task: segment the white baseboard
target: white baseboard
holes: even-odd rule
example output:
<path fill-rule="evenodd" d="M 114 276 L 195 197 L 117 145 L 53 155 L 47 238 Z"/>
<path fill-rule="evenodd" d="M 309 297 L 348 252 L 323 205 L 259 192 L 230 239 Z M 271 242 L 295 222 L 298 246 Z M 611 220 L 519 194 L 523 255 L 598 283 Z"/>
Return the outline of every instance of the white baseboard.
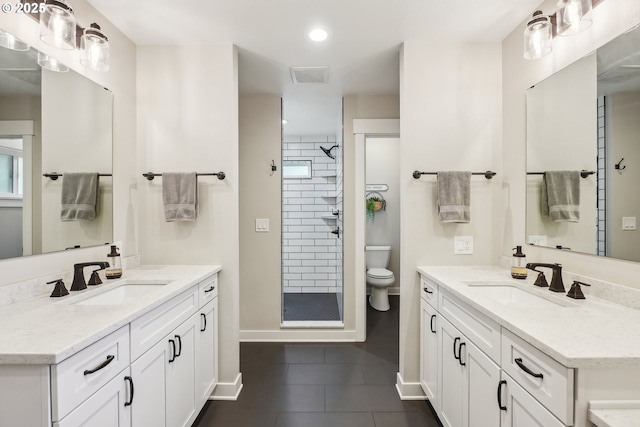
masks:
<path fill-rule="evenodd" d="M 397 375 L 397 379 L 396 388 L 401 400 L 427 400 L 427 398 L 423 391 L 419 382 L 414 383 L 412 382 L 405 382 L 402 377 L 398 371 Z"/>
<path fill-rule="evenodd" d="M 356 342 L 356 333 L 354 330 L 330 329 L 324 329 L 302 328 L 298 329 L 290 328 L 279 330 L 244 330 L 240 331 L 239 336 L 241 342 Z"/>
<path fill-rule="evenodd" d="M 243 387 L 242 380 L 242 375 L 243 374 L 239 373 L 236 378 L 234 382 L 228 383 L 218 383 L 212 394 L 209 398 L 209 400 L 237 400 L 238 397 Z"/>

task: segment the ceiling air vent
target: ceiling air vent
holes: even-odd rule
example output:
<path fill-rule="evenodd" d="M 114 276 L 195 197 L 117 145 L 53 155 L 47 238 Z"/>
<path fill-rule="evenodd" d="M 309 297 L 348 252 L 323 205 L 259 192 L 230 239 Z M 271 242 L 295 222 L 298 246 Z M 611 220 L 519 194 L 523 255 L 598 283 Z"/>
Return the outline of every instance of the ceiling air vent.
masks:
<path fill-rule="evenodd" d="M 328 83 L 329 68 L 326 66 L 306 66 L 304 67 L 290 67 L 290 71 L 292 79 L 295 84 L 307 84 Z"/>

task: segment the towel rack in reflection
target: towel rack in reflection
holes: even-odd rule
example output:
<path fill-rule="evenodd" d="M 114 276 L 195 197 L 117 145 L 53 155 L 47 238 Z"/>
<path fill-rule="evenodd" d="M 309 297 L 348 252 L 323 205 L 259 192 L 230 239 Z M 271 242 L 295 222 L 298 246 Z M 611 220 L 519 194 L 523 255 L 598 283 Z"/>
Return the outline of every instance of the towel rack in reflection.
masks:
<path fill-rule="evenodd" d="M 196 173 L 196 176 L 217 176 L 218 179 L 221 180 L 225 179 L 226 176 L 224 172 L 220 171 L 222 172 L 210 173 Z M 150 172 L 149 172 L 141 174 L 146 178 L 146 179 L 150 181 L 154 179 L 154 178 L 158 176 L 162 176 L 162 174 Z"/>
<path fill-rule="evenodd" d="M 581 170 L 580 173 L 581 178 L 586 178 L 591 175 L 596 173 L 593 171 Z M 527 172 L 527 175 L 544 175 L 545 172 Z"/>
<path fill-rule="evenodd" d="M 470 174 L 475 175 L 482 175 L 487 179 L 491 179 L 498 173 L 491 171 L 486 171 L 484 172 L 473 172 Z M 413 178 L 418 179 L 423 175 L 437 175 L 437 172 L 428 172 L 414 171 L 412 175 L 413 175 Z"/>
<path fill-rule="evenodd" d="M 63 176 L 64 175 L 56 172 L 51 172 L 53 173 L 44 173 L 43 176 L 44 177 L 51 179 L 52 181 L 56 181 L 58 178 Z M 99 177 L 110 177 L 113 175 L 111 174 L 98 174 Z"/>

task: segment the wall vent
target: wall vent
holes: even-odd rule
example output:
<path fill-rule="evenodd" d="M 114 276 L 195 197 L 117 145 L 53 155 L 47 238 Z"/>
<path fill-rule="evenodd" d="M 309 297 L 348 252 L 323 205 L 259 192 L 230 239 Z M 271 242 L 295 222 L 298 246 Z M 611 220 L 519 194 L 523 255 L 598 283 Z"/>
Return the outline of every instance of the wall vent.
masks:
<path fill-rule="evenodd" d="M 329 77 L 329 68 L 326 66 L 297 66 L 295 67 L 290 67 L 291 76 L 294 84 L 309 84 L 328 83 Z"/>

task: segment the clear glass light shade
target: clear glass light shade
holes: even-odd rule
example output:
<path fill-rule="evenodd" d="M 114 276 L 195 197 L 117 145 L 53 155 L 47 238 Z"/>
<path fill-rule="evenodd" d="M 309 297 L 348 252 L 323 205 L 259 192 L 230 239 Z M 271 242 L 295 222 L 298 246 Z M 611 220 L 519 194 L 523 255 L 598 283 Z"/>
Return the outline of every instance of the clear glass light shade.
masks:
<path fill-rule="evenodd" d="M 541 11 L 537 11 L 533 13 L 533 18 L 527 25 L 524 32 L 524 58 L 529 60 L 538 59 L 550 53 L 552 49 L 551 45 L 552 37 L 552 26 L 548 16 L 543 16 Z"/>
<path fill-rule="evenodd" d="M 2 30 L 0 30 L 0 46 L 13 50 L 18 51 L 28 51 L 30 48 L 30 46 L 18 39 L 13 35 Z"/>
<path fill-rule="evenodd" d="M 66 4 L 64 0 L 47 0 L 44 11 L 40 15 L 40 39 L 50 45 L 61 49 L 70 50 L 75 49 L 76 45 L 76 20 L 71 7 Z"/>
<path fill-rule="evenodd" d="M 39 51 L 38 56 L 38 63 L 41 67 L 52 71 L 59 72 L 65 72 L 70 71 L 68 67 L 59 61 Z"/>
<path fill-rule="evenodd" d="M 556 19 L 556 23 L 557 35 L 566 36 L 576 34 L 591 26 L 592 22 L 591 16 L 592 6 L 592 0 L 559 0 L 557 5 L 558 9 Z"/>
<path fill-rule="evenodd" d="M 108 39 L 97 24 L 91 24 L 90 28 L 86 29 L 81 39 L 81 64 L 89 69 L 100 72 L 105 72 L 109 70 L 109 63 L 110 51 Z"/>

